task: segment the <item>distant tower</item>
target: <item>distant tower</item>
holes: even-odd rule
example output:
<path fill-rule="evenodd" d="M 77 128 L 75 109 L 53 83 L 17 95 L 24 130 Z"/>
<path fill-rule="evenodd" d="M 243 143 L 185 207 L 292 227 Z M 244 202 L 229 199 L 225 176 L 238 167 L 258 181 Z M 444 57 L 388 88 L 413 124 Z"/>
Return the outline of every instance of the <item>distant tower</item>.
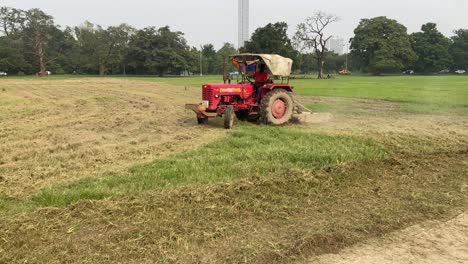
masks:
<path fill-rule="evenodd" d="M 344 39 L 337 37 L 332 37 L 327 43 L 327 49 L 339 55 L 345 54 L 344 53 L 344 48 L 345 46 Z"/>
<path fill-rule="evenodd" d="M 240 48 L 244 46 L 246 41 L 250 40 L 249 39 L 249 0 L 238 0 L 239 7 L 238 20 L 239 25 L 238 26 L 238 42 L 239 40 L 238 47 Z"/>

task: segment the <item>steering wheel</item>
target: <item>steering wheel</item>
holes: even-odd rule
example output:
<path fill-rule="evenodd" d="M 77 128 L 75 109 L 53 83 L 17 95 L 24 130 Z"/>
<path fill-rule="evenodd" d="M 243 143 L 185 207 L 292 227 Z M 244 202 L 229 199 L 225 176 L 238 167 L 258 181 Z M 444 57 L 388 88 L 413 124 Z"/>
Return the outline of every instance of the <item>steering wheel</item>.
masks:
<path fill-rule="evenodd" d="M 253 78 L 251 78 L 246 74 L 244 75 L 247 81 L 251 83 L 254 83 L 256 81 L 251 79 Z"/>

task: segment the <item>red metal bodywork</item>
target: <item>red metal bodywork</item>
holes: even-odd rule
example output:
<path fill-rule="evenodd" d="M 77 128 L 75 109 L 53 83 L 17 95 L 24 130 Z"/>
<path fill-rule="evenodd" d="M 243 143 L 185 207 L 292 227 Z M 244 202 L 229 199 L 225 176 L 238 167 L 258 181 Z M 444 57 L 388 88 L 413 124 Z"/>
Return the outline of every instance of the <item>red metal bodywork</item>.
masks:
<path fill-rule="evenodd" d="M 243 83 L 239 84 L 204 84 L 202 87 L 202 100 L 210 102 L 206 108 L 206 112 L 216 113 L 220 116 L 224 114 L 225 110 L 228 105 L 233 105 L 236 112 L 242 110 L 247 110 L 249 114 L 257 114 L 258 110 L 257 97 L 258 96 L 252 83 Z M 294 88 L 287 84 L 276 84 L 270 83 L 263 86 L 262 91 L 262 97 L 266 95 L 270 90 L 281 88 L 292 92 Z"/>

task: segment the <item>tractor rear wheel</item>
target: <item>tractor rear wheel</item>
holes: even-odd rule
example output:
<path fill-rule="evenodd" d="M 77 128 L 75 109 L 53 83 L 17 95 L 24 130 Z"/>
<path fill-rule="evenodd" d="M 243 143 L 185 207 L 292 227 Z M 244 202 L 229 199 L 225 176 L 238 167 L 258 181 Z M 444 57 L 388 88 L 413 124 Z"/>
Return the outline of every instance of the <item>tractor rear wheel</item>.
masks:
<path fill-rule="evenodd" d="M 294 105 L 294 101 L 291 93 L 283 89 L 275 89 L 265 95 L 262 101 L 260 112 L 262 121 L 267 124 L 278 125 L 283 125 L 289 122 L 293 115 Z"/>
<path fill-rule="evenodd" d="M 235 113 L 234 106 L 230 105 L 226 108 L 224 115 L 224 125 L 225 129 L 232 129 L 234 125 Z"/>

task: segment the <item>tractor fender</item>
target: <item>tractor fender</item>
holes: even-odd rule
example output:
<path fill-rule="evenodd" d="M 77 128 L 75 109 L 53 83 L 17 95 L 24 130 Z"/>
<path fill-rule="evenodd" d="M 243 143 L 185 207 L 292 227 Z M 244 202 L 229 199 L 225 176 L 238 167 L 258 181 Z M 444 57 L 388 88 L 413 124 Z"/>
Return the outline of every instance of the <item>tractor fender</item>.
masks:
<path fill-rule="evenodd" d="M 293 87 L 288 84 L 268 84 L 263 87 L 263 88 L 268 90 L 283 89 L 287 91 L 292 92 L 294 91 L 294 87 Z"/>

